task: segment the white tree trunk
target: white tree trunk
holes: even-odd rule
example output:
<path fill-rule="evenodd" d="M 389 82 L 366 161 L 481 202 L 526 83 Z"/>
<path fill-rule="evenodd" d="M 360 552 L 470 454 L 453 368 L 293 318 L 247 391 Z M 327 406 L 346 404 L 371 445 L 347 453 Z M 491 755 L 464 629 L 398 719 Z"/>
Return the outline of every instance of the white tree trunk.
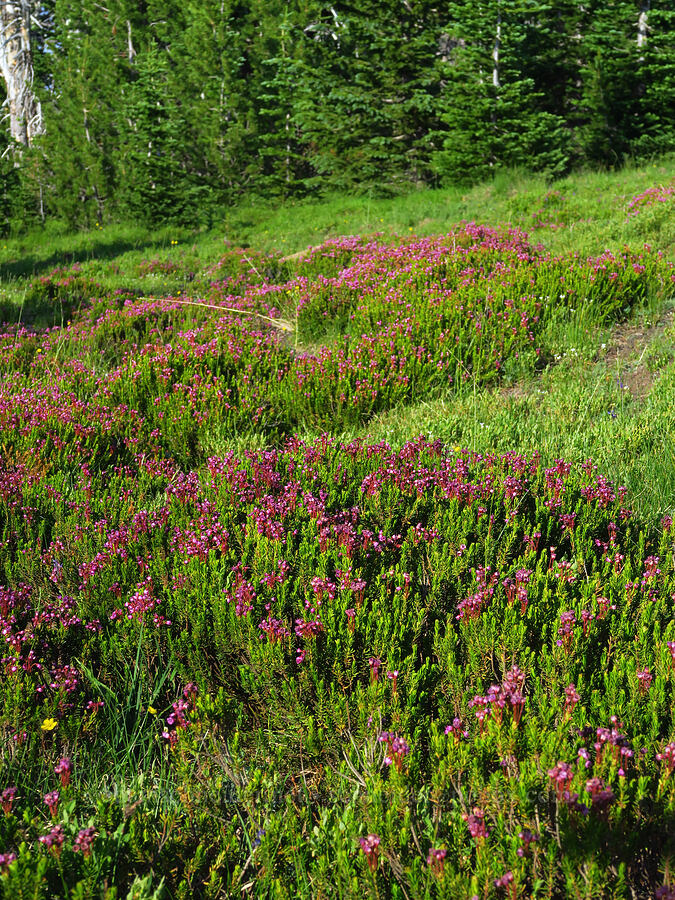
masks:
<path fill-rule="evenodd" d="M 130 65 L 133 64 L 134 59 L 137 54 L 133 46 L 132 39 L 132 29 L 130 20 L 127 20 L 127 49 L 128 61 Z"/>
<path fill-rule="evenodd" d="M 641 49 L 645 44 L 647 40 L 648 24 L 648 15 L 650 8 L 650 0 L 645 0 L 642 4 L 638 20 L 637 45 L 638 49 Z"/>
<path fill-rule="evenodd" d="M 0 0 L 0 72 L 6 84 L 7 97 L 5 104 L 8 108 L 11 136 L 17 142 L 25 146 L 30 145 L 34 137 L 42 133 L 44 129 L 41 107 L 33 92 L 33 70 L 30 37 L 31 15 L 31 0 Z"/>
<path fill-rule="evenodd" d="M 492 79 L 493 85 L 496 89 L 500 86 L 499 75 L 499 55 L 501 40 L 501 12 L 498 12 L 497 26 L 495 39 L 492 56 L 493 60 L 493 68 Z"/>

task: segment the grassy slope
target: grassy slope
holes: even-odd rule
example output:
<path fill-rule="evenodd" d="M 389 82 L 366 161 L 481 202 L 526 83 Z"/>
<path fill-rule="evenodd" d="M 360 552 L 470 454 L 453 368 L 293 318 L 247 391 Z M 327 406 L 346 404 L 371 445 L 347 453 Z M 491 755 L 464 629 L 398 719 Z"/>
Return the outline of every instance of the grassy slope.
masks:
<path fill-rule="evenodd" d="M 279 207 L 246 206 L 226 211 L 221 225 L 208 232 L 161 228 L 152 233 L 140 226 L 112 225 L 74 236 L 57 228 L 6 240 L 0 247 L 0 308 L 7 318 L 30 317 L 30 282 L 55 268 L 80 263 L 83 272 L 106 288 L 130 289 L 157 296 L 178 293 L 199 298 L 199 276 L 220 257 L 225 243 L 288 256 L 337 235 L 370 233 L 426 235 L 441 232 L 460 220 L 521 226 L 553 253 L 576 252 L 582 255 L 650 244 L 675 261 L 675 220 L 666 204 L 656 204 L 636 218 L 628 215 L 630 199 L 656 185 L 673 185 L 675 161 L 672 157 L 615 173 L 580 173 L 548 186 L 542 179 L 517 172 L 501 173 L 494 181 L 468 189 L 423 190 L 395 199 L 330 197 L 320 202 L 298 202 Z M 340 435 L 345 438 L 370 435 L 398 446 L 416 432 L 479 451 L 538 450 L 547 461 L 560 456 L 576 461 L 591 457 L 631 490 L 636 508 L 657 515 L 673 511 L 675 504 L 675 428 L 672 412 L 675 336 L 668 306 L 638 310 L 629 326 L 590 330 L 574 320 L 560 322 L 557 336 L 560 364 L 533 381 L 514 369 L 505 389 L 481 392 L 471 385 L 461 398 L 455 395 L 385 413 L 361 428 Z M 213 452 L 223 450 L 223 444 L 214 436 Z M 163 262 L 175 267 L 173 272 L 161 272 Z M 303 435 L 310 438 L 317 432 L 308 428 Z"/>
<path fill-rule="evenodd" d="M 584 698 L 590 719 L 604 722 L 604 699 L 612 695 L 612 682 L 602 686 L 603 667 L 611 655 L 570 661 L 553 643 L 550 654 L 539 634 L 558 626 L 556 604 L 566 602 L 564 589 L 546 574 L 545 558 L 539 559 L 536 579 L 546 586 L 526 644 L 510 606 L 503 618 L 468 626 L 465 657 L 453 645 L 452 630 L 434 635 L 429 622 L 419 622 L 409 610 L 411 626 L 386 663 L 399 668 L 402 699 L 383 699 L 389 684 L 368 684 L 368 653 L 391 644 L 390 635 L 401 624 L 383 587 L 381 610 L 359 625 L 363 630 L 356 651 L 342 626 L 341 643 L 330 641 L 327 652 L 334 654 L 303 675 L 291 659 L 291 676 L 267 645 L 251 638 L 229 611 L 216 629 L 204 614 L 212 599 L 209 578 L 222 577 L 213 553 L 207 565 L 193 559 L 185 568 L 200 588 L 175 592 L 174 615 L 187 617 L 183 634 L 177 635 L 172 660 L 181 660 L 183 684 L 188 679 L 224 684 L 228 692 L 241 675 L 241 696 L 223 691 L 200 695 L 199 712 L 207 726 L 168 763 L 154 749 L 152 704 L 166 692 L 164 677 L 173 684 L 176 673 L 155 668 L 166 649 L 122 622 L 103 666 L 109 685 L 90 686 L 106 698 L 104 737 L 122 760 L 115 773 L 97 770 L 95 751 L 87 749 L 86 729 L 98 727 L 83 718 L 83 732 L 72 739 L 80 758 L 89 760 L 87 776 L 78 770 L 78 814 L 99 804 L 95 825 L 109 859 L 116 859 L 121 845 L 142 849 L 138 871 L 162 871 L 175 868 L 184 880 L 176 896 L 219 895 L 205 889 L 204 859 L 220 841 L 230 848 L 219 865 L 231 873 L 232 896 L 255 891 L 255 878 L 265 879 L 270 896 L 289 896 L 283 885 L 294 883 L 307 897 L 328 891 L 339 877 L 343 896 L 379 895 L 359 854 L 356 835 L 366 828 L 386 832 L 393 876 L 381 896 L 432 896 L 434 880 L 406 847 L 405 874 L 395 869 L 396 836 L 409 815 L 406 775 L 387 780 L 369 771 L 379 747 L 369 731 L 368 714 L 380 704 L 414 743 L 411 783 L 427 761 L 421 745 L 446 748 L 441 730 L 432 736 L 414 730 L 419 720 L 426 729 L 424 667 L 417 666 L 418 641 L 436 660 L 442 723 L 451 721 L 469 673 L 471 684 L 483 686 L 498 678 L 488 665 L 505 670 L 507 659 L 528 659 L 535 670 L 535 652 L 547 661 L 532 698 L 546 712 L 546 694 L 559 697 L 570 679 L 594 684 Z M 53 233 L 8 240 L 0 258 L 5 315 L 39 322 L 47 314 L 36 305 L 35 281 L 56 266 L 82 265 L 82 275 L 106 287 L 157 295 L 180 292 L 199 299 L 208 269 L 222 255 L 224 235 L 232 243 L 290 255 L 331 235 L 377 231 L 422 234 L 445 230 L 459 219 L 522 225 L 554 251 L 600 252 L 604 248 L 638 247 L 646 240 L 675 257 L 675 223 L 659 205 L 627 222 L 627 204 L 631 197 L 654 185 L 673 183 L 675 160 L 616 174 L 578 175 L 550 188 L 538 180 L 513 175 L 467 191 L 421 192 L 393 201 L 333 199 L 320 204 L 299 204 L 272 211 L 263 207 L 231 210 L 221 228 L 207 234 L 175 230 L 150 234 L 132 226 L 108 226 L 85 236 Z M 526 375 L 514 363 L 498 389 L 483 390 L 470 381 L 460 393 L 381 413 L 367 425 L 336 436 L 384 439 L 398 446 L 420 433 L 477 451 L 539 451 L 545 461 L 564 457 L 575 463 L 590 457 L 615 481 L 630 487 L 627 503 L 651 520 L 675 509 L 675 336 L 668 306 L 648 305 L 611 330 L 588 327 L 583 317 L 564 316 L 551 325 L 557 362 L 537 376 Z M 436 767 L 432 788 L 455 790 L 456 773 L 471 772 L 464 783 L 481 785 L 498 818 L 501 784 L 488 753 L 523 753 L 521 808 L 528 809 L 533 796 L 525 787 L 542 783 L 534 761 L 527 763 L 527 746 L 539 746 L 544 718 L 506 737 L 505 749 L 491 733 L 483 745 L 459 743 L 448 752 L 449 765 Z M 657 607 L 647 604 L 637 659 L 622 659 L 626 685 L 639 664 L 656 671 L 660 711 L 667 707 L 668 672 L 649 630 Z M 445 590 L 434 594 L 438 624 L 448 617 L 447 585 L 469 584 L 472 563 L 480 563 L 471 547 L 469 559 L 432 556 L 430 569 Z M 603 896 L 606 872 L 570 844 L 568 881 L 586 896 Z M 471 892 L 485 884 L 485 895 L 504 896 L 492 890 L 493 876 L 517 864 L 515 842 L 502 860 L 477 852 Z M 42 765 L 67 724 L 41 736 L 42 750 L 33 758 L 31 773 L 40 771 L 40 790 L 26 782 L 24 794 L 54 787 L 53 759 Z M 636 739 L 650 730 L 649 713 L 635 685 L 631 696 L 622 697 Z M 588 515 L 585 557 L 594 555 L 591 539 L 605 536 L 610 510 L 593 518 L 582 503 L 580 519 Z M 420 788 L 419 808 L 429 813 L 422 839 L 425 856 L 430 840 L 440 832 L 433 804 Z M 265 538 L 253 537 L 245 549 L 252 567 L 271 567 Z M 362 503 L 379 527 L 398 527 L 377 495 Z M 562 896 L 553 863 L 542 859 L 541 896 Z M 452 847 L 465 847 L 466 827 L 458 816 L 444 823 L 444 840 Z M 551 764 L 558 758 L 556 742 L 567 740 L 565 722 L 545 721 Z M 641 550 L 630 527 L 625 542 L 635 578 L 640 577 Z M 340 499 L 345 508 L 359 501 L 355 494 L 363 474 L 357 466 Z M 457 517 L 454 508 L 423 511 L 450 532 Z M 215 796 L 219 779 L 246 798 L 233 812 L 234 803 Z M 468 876 L 439 889 L 437 896 L 459 897 L 468 888 Z M 214 453 L 255 442 L 248 436 L 237 442 L 213 435 Z M 488 519 L 467 514 L 466 535 L 484 533 Z M 120 837 L 105 819 L 117 802 L 124 811 Z M 157 561 L 165 550 L 160 530 L 146 538 Z M 537 527 L 548 514 L 538 498 L 528 526 Z M 306 582 L 326 564 L 319 553 L 302 575 Z M 242 727 L 218 733 L 235 713 L 249 717 Z M 592 821 L 582 836 L 597 857 Z M 127 702 L 122 728 L 114 715 L 115 703 Z M 619 865 L 615 896 L 628 897 Z M 177 501 L 171 515 L 193 528 Z M 626 605 L 626 641 L 631 645 L 631 604 Z M 381 821 L 369 820 L 368 802 L 380 807 Z M 342 762 L 343 753 L 357 766 L 356 781 Z M 138 741 L 142 757 L 154 761 L 139 776 Z M 82 896 L 104 896 L 92 869 L 92 892 Z M 464 870 L 473 867 L 463 849 L 456 854 Z M 324 476 L 328 488 L 339 482 L 330 466 Z M 351 751 L 339 727 L 356 735 Z M 369 788 L 360 792 L 358 777 L 368 777 Z M 27 869 L 40 857 L 25 855 Z M 208 668 L 217 657 L 223 671 Z M 240 837 L 250 843 L 240 856 Z M 660 860 L 650 862 L 654 880 Z M 305 428 L 304 437 L 315 437 L 316 430 Z M 421 515 L 410 499 L 410 515 Z M 618 575 L 611 589 L 621 593 Z M 499 563 L 500 546 L 490 549 Z M 622 667 L 614 664 L 618 685 Z M 349 691 L 339 679 L 349 676 Z M 336 658 L 344 645 L 345 661 Z M 396 589 L 408 596 L 403 582 Z"/>
<path fill-rule="evenodd" d="M 383 232 L 387 234 L 434 234 L 448 229 L 451 224 L 464 220 L 518 225 L 538 236 L 553 252 L 576 250 L 582 254 L 596 252 L 599 248 L 620 249 L 625 244 L 651 240 L 672 257 L 675 252 L 675 225 L 670 216 L 653 215 L 626 222 L 627 204 L 630 198 L 655 185 L 670 183 L 675 175 L 675 159 L 667 158 L 644 166 L 605 173 L 575 174 L 552 185 L 539 178 L 515 172 L 501 173 L 493 182 L 466 189 L 419 190 L 395 199 L 334 196 L 321 201 L 305 201 L 276 206 L 244 206 L 225 211 L 221 222 L 210 231 L 173 228 L 148 229 L 134 224 L 110 225 L 85 233 L 72 234 L 57 225 L 16 238 L 6 238 L 0 245 L 0 274 L 5 290 L 20 289 L 19 280 L 32 274 L 41 274 L 53 267 L 79 261 L 114 282 L 113 266 L 126 274 L 121 280 L 128 284 L 127 272 L 141 259 L 183 256 L 202 267 L 220 256 L 224 239 L 244 247 L 290 254 L 338 235 Z"/>

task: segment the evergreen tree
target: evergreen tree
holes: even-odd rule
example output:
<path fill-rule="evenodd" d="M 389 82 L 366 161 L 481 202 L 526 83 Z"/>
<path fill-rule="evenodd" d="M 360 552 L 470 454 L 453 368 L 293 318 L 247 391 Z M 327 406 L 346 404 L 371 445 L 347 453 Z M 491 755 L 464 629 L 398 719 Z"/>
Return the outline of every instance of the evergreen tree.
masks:
<path fill-rule="evenodd" d="M 113 1 L 106 10 L 93 0 L 55 0 L 53 29 L 47 40 L 47 50 L 52 58 L 51 81 L 45 106 L 45 135 L 41 142 L 44 158 L 45 205 L 50 211 L 74 224 L 88 226 L 103 219 L 114 202 L 116 186 L 114 158 L 119 139 L 120 88 L 124 80 L 117 40 L 118 19 Z"/>
<path fill-rule="evenodd" d="M 358 4 L 339 2 L 314 9 L 312 19 L 302 30 L 308 43 L 299 80 L 295 117 L 307 142 L 310 161 L 318 174 L 335 186 L 346 187 L 361 183 L 379 185 L 423 178 L 429 174 L 427 136 L 431 123 L 435 121 L 435 100 L 440 88 L 437 72 L 437 51 L 440 29 L 436 5 L 428 0 L 413 2 L 367 2 Z"/>
<path fill-rule="evenodd" d="M 444 57 L 443 62 L 444 89 L 441 101 L 442 128 L 434 136 L 437 149 L 433 163 L 440 174 L 451 181 L 473 181 L 484 178 L 502 166 L 524 165 L 553 175 L 562 173 L 568 165 L 569 143 L 562 116 L 546 105 L 545 97 L 546 85 L 536 83 L 522 63 L 527 57 L 528 40 L 542 8 L 504 0 L 491 0 L 478 4 L 468 0 L 450 3 L 452 19 L 443 40 Z"/>
<path fill-rule="evenodd" d="M 47 133 L 21 154 L 19 168 L 3 157 L 0 228 L 56 215 L 78 226 L 129 213 L 155 223 L 171 217 L 212 222 L 218 208 L 243 196 L 286 197 L 310 191 L 365 189 L 390 192 L 422 180 L 473 181 L 515 164 L 555 175 L 578 163 L 617 164 L 630 155 L 647 156 L 675 148 L 675 8 L 661 0 L 453 0 L 441 5 L 428 0 L 250 0 L 43 0 L 33 6 L 40 25 L 31 36 L 36 91 L 41 103 Z"/>
<path fill-rule="evenodd" d="M 634 0 L 622 0 L 609 4 L 595 0 L 589 9 L 581 46 L 583 64 L 581 69 L 582 89 L 581 108 L 583 119 L 578 130 L 580 156 L 586 161 L 613 165 L 620 164 L 630 149 L 638 124 L 636 73 L 638 69 L 637 36 L 637 10 Z"/>
<path fill-rule="evenodd" d="M 135 60 L 136 78 L 126 89 L 125 118 L 122 149 L 119 166 L 123 207 L 127 212 L 152 224 L 181 218 L 190 202 L 183 150 L 184 131 L 179 110 L 174 100 L 167 91 L 168 65 L 166 56 L 153 41 L 148 47 L 139 52 Z"/>
<path fill-rule="evenodd" d="M 638 156 L 650 156 L 661 153 L 675 151 L 675 10 L 664 3 L 641 3 L 641 11 L 644 15 L 644 41 L 638 46 L 639 35 L 636 35 L 636 52 L 638 57 L 637 82 L 638 97 L 636 106 L 638 118 L 631 143 L 631 152 Z"/>
<path fill-rule="evenodd" d="M 311 184 L 314 171 L 308 158 L 307 148 L 300 122 L 296 115 L 298 97 L 302 90 L 302 79 L 307 71 L 303 58 L 305 47 L 304 37 L 297 10 L 292 11 L 287 7 L 281 19 L 275 37 L 278 48 L 275 56 L 261 60 L 262 78 L 256 105 L 260 131 L 259 136 L 260 153 L 263 161 L 263 181 L 268 191 L 287 197 L 307 190 Z"/>

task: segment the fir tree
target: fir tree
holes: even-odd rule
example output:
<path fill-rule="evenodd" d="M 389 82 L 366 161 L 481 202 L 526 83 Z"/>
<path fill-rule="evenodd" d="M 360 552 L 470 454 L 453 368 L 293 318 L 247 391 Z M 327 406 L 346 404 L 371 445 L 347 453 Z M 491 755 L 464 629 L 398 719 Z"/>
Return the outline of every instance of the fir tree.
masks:
<path fill-rule="evenodd" d="M 179 110 L 174 100 L 167 91 L 168 65 L 165 54 L 152 42 L 136 56 L 136 78 L 127 89 L 125 108 L 126 121 L 123 134 L 123 151 L 120 157 L 120 173 L 122 201 L 127 212 L 152 224 L 182 218 L 188 201 L 183 151 L 184 132 Z"/>

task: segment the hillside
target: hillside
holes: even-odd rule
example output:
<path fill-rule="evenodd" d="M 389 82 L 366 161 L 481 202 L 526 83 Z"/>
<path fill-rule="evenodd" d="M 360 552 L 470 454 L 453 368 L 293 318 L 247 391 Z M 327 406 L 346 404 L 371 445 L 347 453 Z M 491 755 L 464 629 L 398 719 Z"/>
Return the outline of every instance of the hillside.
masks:
<path fill-rule="evenodd" d="M 43 232 L 6 241 L 0 252 L 3 326 L 0 335 L 0 633 L 4 639 L 0 766 L 0 897 L 526 897 L 674 897 L 669 860 L 675 850 L 674 572 L 675 410 L 675 164 L 669 158 L 644 167 L 547 183 L 514 173 L 468 191 L 422 191 L 393 201 L 336 198 L 322 203 L 233 208 L 218 229 L 147 232 L 139 226 L 111 226 L 78 235 Z"/>

